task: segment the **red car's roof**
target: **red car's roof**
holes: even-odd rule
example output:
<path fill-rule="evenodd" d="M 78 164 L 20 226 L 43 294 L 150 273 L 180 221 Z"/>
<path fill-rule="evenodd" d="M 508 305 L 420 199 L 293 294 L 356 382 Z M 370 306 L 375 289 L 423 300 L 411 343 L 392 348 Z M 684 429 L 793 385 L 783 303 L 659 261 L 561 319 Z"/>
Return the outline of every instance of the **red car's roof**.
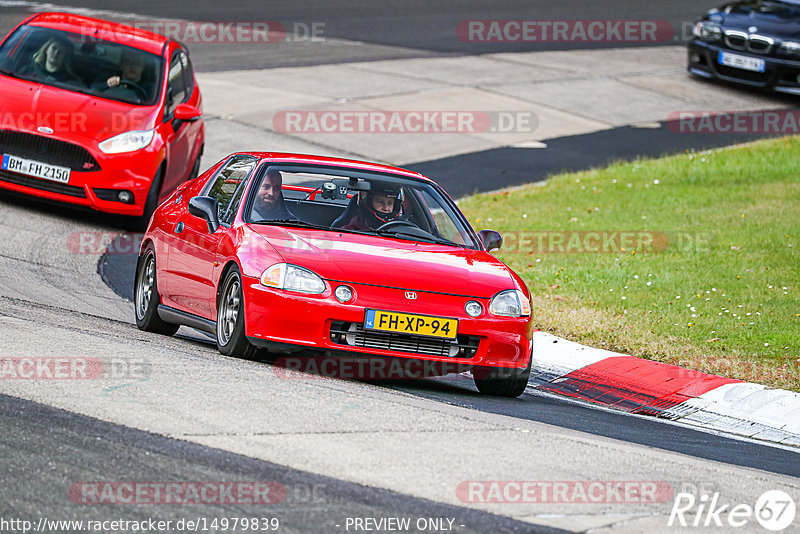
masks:
<path fill-rule="evenodd" d="M 27 23 L 31 25 L 92 36 L 101 39 L 126 45 L 159 55 L 161 54 L 164 46 L 169 40 L 164 36 L 134 27 L 94 18 L 67 13 L 46 12 L 35 16 Z"/>
<path fill-rule="evenodd" d="M 360 170 L 378 172 L 398 174 L 425 180 L 431 181 L 429 178 L 414 171 L 393 166 L 370 162 L 325 156 L 291 153 L 265 152 L 240 152 L 236 154 L 248 155 L 262 159 L 266 159 L 270 161 L 276 161 L 297 163 L 327 165 L 348 167 Z"/>

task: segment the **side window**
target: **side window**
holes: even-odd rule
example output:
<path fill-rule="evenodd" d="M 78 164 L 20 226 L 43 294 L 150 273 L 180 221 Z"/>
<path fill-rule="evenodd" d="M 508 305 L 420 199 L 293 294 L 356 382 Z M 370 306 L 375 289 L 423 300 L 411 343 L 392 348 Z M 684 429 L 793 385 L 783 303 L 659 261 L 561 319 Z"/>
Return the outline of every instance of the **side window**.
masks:
<path fill-rule="evenodd" d="M 246 187 L 246 180 L 242 179 L 233 196 L 225 213 L 220 217 L 220 221 L 225 224 L 229 225 L 233 220 L 240 204 Z"/>
<path fill-rule="evenodd" d="M 236 204 L 240 200 L 241 192 L 245 187 L 240 187 L 258 160 L 249 156 L 238 156 L 229 161 L 217 176 L 205 195 L 215 198 L 218 202 L 218 213 L 221 222 L 228 223 L 233 216 L 227 217 L 228 208 L 232 205 L 233 198 L 237 197 Z"/>
<path fill-rule="evenodd" d="M 183 101 L 187 101 L 191 96 L 194 90 L 194 81 L 193 70 L 189 56 L 181 52 L 181 61 L 184 79 L 185 93 Z"/>
<path fill-rule="evenodd" d="M 185 82 L 184 63 L 188 64 L 188 59 L 183 52 L 177 51 L 172 57 L 169 69 L 168 91 L 166 115 L 168 116 L 172 114 L 177 106 L 187 99 L 187 90 Z"/>
<path fill-rule="evenodd" d="M 436 227 L 435 229 L 441 237 L 457 243 L 463 244 L 468 242 L 468 238 L 456 226 L 453 222 L 451 216 L 447 214 L 439 204 L 428 192 L 423 190 L 419 192 L 422 200 L 425 206 L 433 220 Z"/>

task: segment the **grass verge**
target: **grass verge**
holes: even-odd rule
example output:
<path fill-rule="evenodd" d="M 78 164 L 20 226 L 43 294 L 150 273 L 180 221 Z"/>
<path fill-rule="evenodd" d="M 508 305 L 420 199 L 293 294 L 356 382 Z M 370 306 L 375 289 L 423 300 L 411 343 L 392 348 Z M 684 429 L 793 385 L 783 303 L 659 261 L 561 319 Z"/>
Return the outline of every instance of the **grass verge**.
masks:
<path fill-rule="evenodd" d="M 727 149 L 615 164 L 606 168 L 551 177 L 544 183 L 465 198 L 459 205 L 475 227 L 499 229 L 504 235 L 504 248 L 495 254 L 524 277 L 532 292 L 536 327 L 578 342 L 734 378 L 800 391 L 800 172 L 800 137 L 764 141 Z"/>

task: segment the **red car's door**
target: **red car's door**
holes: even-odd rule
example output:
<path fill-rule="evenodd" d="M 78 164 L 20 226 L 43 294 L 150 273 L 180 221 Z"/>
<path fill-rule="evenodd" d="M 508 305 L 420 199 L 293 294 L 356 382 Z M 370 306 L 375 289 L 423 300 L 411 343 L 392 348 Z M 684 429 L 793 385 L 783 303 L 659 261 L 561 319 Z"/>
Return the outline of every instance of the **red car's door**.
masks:
<path fill-rule="evenodd" d="M 200 98 L 199 91 L 195 85 L 191 64 L 187 55 L 181 50 L 176 50 L 171 57 L 169 67 L 165 114 L 165 118 L 163 126 L 166 143 L 166 158 L 167 164 L 162 186 L 162 191 L 169 192 L 175 189 L 179 184 L 188 179 L 194 163 L 193 156 L 202 125 L 202 121 L 185 122 L 174 119 L 175 108 L 180 104 L 187 103 L 194 105 L 199 105 Z"/>
<path fill-rule="evenodd" d="M 220 227 L 213 233 L 209 233 L 207 223 L 204 219 L 191 215 L 188 211 L 188 198 L 184 199 L 184 207 L 176 218 L 172 229 L 170 250 L 167 257 L 169 276 L 169 299 L 176 308 L 203 317 L 214 320 L 216 311 L 215 306 L 216 282 L 213 278 L 214 266 L 220 241 L 228 232 L 237 207 L 243 195 L 246 179 L 255 166 L 257 159 L 250 156 L 236 156 L 231 158 L 203 190 L 202 195 L 215 198 L 219 205 Z"/>

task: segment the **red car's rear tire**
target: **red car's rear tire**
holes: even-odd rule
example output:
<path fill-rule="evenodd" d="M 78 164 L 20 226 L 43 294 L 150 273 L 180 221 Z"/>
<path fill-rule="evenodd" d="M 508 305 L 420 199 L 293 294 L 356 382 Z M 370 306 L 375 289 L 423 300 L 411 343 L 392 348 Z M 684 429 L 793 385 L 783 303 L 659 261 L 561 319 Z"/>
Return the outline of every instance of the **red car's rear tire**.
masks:
<path fill-rule="evenodd" d="M 232 267 L 227 273 L 221 285 L 222 290 L 219 294 L 217 309 L 217 347 L 221 354 L 249 359 L 253 359 L 259 350 L 247 340 L 245 333 L 245 311 L 241 276 L 238 268 Z"/>
<path fill-rule="evenodd" d="M 168 323 L 162 320 L 157 312 L 160 301 L 157 284 L 155 251 L 151 243 L 145 250 L 144 254 L 138 257 L 134 288 L 134 299 L 136 323 L 138 328 L 145 331 L 167 335 L 173 335 L 179 330 L 179 325 Z"/>

